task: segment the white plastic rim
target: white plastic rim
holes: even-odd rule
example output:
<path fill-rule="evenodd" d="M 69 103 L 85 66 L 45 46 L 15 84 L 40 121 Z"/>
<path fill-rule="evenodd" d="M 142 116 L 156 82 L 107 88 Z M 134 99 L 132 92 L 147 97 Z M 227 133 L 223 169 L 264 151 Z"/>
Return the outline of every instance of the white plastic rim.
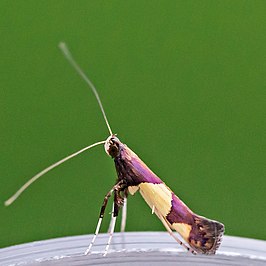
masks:
<path fill-rule="evenodd" d="M 102 257 L 109 235 L 107 234 L 100 234 L 96 240 L 90 254 L 85 256 L 84 253 L 94 235 L 88 235 L 59 238 L 23 244 L 0 249 L 0 266 L 14 265 L 62 265 L 66 266 L 91 265 L 117 265 L 121 266 L 128 265 L 155 266 L 162 265 L 166 266 L 171 265 L 244 265 L 266 265 L 266 241 L 230 236 L 224 236 L 221 246 L 216 255 L 212 256 L 198 255 L 192 255 L 186 251 L 180 246 L 165 232 L 131 232 L 127 233 L 117 233 L 114 235 L 110 250 L 106 257 Z"/>

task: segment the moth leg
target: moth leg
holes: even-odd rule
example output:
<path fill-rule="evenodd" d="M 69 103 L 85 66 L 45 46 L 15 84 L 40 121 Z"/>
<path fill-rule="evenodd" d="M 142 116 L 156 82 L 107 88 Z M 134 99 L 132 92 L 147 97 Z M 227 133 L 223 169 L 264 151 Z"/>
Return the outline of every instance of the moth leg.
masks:
<path fill-rule="evenodd" d="M 108 231 L 106 232 L 110 233 L 112 227 L 113 219 L 113 215 L 112 216 L 109 224 Z M 113 214 L 114 211 L 114 201 L 112 205 L 112 210 L 111 214 Z"/>
<path fill-rule="evenodd" d="M 122 214 L 121 225 L 120 230 L 121 232 L 125 232 L 126 223 L 127 213 L 127 202 L 128 190 L 126 189 L 124 193 L 124 203 L 122 209 Z"/>
<path fill-rule="evenodd" d="M 124 204 L 122 208 L 122 214 L 121 225 L 120 230 L 121 232 L 125 232 L 126 223 L 127 213 L 127 198 L 124 198 Z"/>
<path fill-rule="evenodd" d="M 127 210 L 127 202 L 128 190 L 126 189 L 122 192 L 124 193 L 122 197 L 123 201 L 122 199 L 122 215 L 120 231 L 123 232 L 125 231 L 126 222 Z M 110 221 L 108 229 L 108 233 L 110 233 L 112 225 L 113 219 L 113 217 Z M 112 212 L 114 211 L 114 203 L 113 201 Z M 118 191 L 118 195 L 119 193 L 121 191 Z M 121 203 L 120 204 L 121 206 Z"/>
<path fill-rule="evenodd" d="M 170 235 L 182 246 L 188 251 L 195 255 L 197 254 L 194 250 L 186 245 L 181 241 L 178 238 L 173 232 L 171 228 L 170 228 L 168 224 L 165 220 L 164 217 L 163 217 L 160 215 L 158 215 L 159 218 L 163 224 Z"/>
<path fill-rule="evenodd" d="M 106 256 L 108 252 L 112 239 L 114 232 L 116 221 L 121 205 L 123 205 L 123 196 L 122 198 L 119 194 L 121 187 L 115 189 L 114 198 L 113 208 L 112 213 L 112 218 L 110 224 L 109 238 L 104 252 L 103 256 Z"/>
<path fill-rule="evenodd" d="M 127 211 L 127 199 L 125 196 L 122 209 L 122 216 L 121 223 L 120 232 L 125 232 Z M 110 233 L 112 227 L 113 219 L 114 221 L 113 215 L 110 221 L 108 229 L 108 233 Z M 113 204 L 112 211 L 113 209 L 112 213 L 114 210 L 114 202 Z"/>
<path fill-rule="evenodd" d="M 85 252 L 85 255 L 87 255 L 92 247 L 96 239 L 99 232 L 104 215 L 105 211 L 108 201 L 114 190 L 119 188 L 120 186 L 120 182 L 119 182 L 107 193 L 104 199 L 100 212 L 100 214 L 96 228 L 93 238 L 89 246 Z"/>

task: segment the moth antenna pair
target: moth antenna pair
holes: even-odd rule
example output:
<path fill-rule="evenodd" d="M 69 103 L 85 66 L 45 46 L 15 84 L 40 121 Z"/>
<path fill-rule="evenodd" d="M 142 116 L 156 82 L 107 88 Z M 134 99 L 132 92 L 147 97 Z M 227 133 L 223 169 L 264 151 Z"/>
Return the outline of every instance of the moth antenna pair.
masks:
<path fill-rule="evenodd" d="M 198 253 L 209 255 L 214 254 L 219 247 L 224 233 L 224 225 L 217 221 L 209 219 L 192 212 L 160 178 L 150 170 L 146 164 L 128 147 L 124 144 L 113 134 L 97 91 L 93 84 L 73 58 L 65 43 L 60 43 L 59 46 L 65 57 L 92 90 L 99 105 L 110 135 L 105 141 L 100 141 L 86 147 L 68 156 L 53 164 L 34 176 L 27 182 L 10 198 L 5 203 L 6 206 L 12 204 L 32 183 L 51 170 L 68 160 L 93 147 L 104 144 L 105 151 L 109 156 L 113 158 L 117 172 L 116 184 L 112 188 L 105 196 L 100 212 L 99 218 L 95 232 L 90 244 L 85 254 L 89 253 L 96 239 L 99 232 L 108 202 L 111 196 L 114 195 L 112 211 L 112 216 L 109 227 L 109 237 L 103 254 L 104 256 L 108 253 L 115 227 L 116 221 L 120 208 L 123 207 L 122 212 L 121 231 L 124 231 L 126 223 L 126 205 L 128 193 L 134 195 L 138 190 L 146 202 L 161 221 L 169 233 L 178 243 L 186 248 L 186 250 L 194 254 Z M 180 241 L 175 235 L 173 229 L 179 234 L 189 246 Z"/>
<path fill-rule="evenodd" d="M 13 195 L 9 199 L 4 202 L 5 206 L 8 206 L 12 204 L 28 187 L 42 176 L 63 163 L 79 154 L 96 146 L 107 143 L 105 139 L 104 141 L 100 141 L 83 148 L 80 150 L 66 157 L 51 165 L 35 175 L 30 179 Z M 59 47 L 65 57 L 77 72 L 87 84 L 90 88 L 94 94 L 99 105 L 101 111 L 109 132 L 111 137 L 113 134 L 102 104 L 98 93 L 94 85 L 88 77 L 74 59 L 67 46 L 64 42 L 60 42 Z M 112 214 L 112 218 L 110 222 L 109 229 L 109 234 L 110 234 L 107 245 L 105 250 L 104 255 L 106 255 L 110 245 L 115 226 L 116 218 Z M 121 231 L 125 231 L 126 217 L 126 202 L 125 202 L 122 214 Z M 87 251 L 91 248 L 100 229 L 102 218 L 100 218 L 97 226 L 94 238 L 91 243 Z M 113 209 L 112 212 L 113 214 Z"/>

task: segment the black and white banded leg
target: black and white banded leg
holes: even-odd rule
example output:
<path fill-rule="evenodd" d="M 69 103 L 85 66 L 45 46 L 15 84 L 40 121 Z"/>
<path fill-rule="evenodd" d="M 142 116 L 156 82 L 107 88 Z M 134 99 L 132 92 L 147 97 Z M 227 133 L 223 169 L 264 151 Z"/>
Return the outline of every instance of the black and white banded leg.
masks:
<path fill-rule="evenodd" d="M 119 182 L 107 193 L 104 199 L 101 209 L 100 214 L 96 228 L 93 238 L 89 246 L 85 252 L 85 255 L 87 255 L 90 251 L 99 233 L 101 225 L 105 212 L 106 207 L 109 199 L 114 191 L 120 190 L 122 182 Z M 112 231 L 114 231 L 115 224 L 116 220 L 116 216 L 114 216 L 114 212 L 115 204 L 114 202 L 112 214 L 112 219 L 110 224 L 112 224 L 112 228 L 109 229 Z M 106 254 L 106 248 L 108 252 L 108 250 L 111 242 L 110 236 L 105 250 L 104 257 Z M 109 246 L 108 244 L 109 242 Z M 107 247 L 108 245 L 108 249 Z M 113 235 L 113 232 L 112 233 Z"/>
<path fill-rule="evenodd" d="M 122 214 L 121 225 L 120 230 L 121 232 L 125 232 L 126 223 L 127 215 L 127 201 L 128 193 L 128 189 L 125 189 L 124 194 L 124 200 L 122 210 Z"/>
<path fill-rule="evenodd" d="M 109 236 L 107 244 L 105 248 L 105 250 L 103 256 L 106 256 L 108 252 L 112 239 L 114 232 L 116 221 L 119 212 L 120 206 L 120 204 L 118 204 L 118 192 L 116 189 L 114 192 L 114 200 L 112 212 L 112 216 L 110 224 Z"/>
<path fill-rule="evenodd" d="M 161 221 L 170 235 L 182 246 L 188 251 L 193 254 L 195 255 L 198 253 L 191 248 L 186 245 L 181 241 L 179 239 L 173 232 L 171 228 L 170 228 L 168 224 L 165 220 L 164 217 L 160 216 L 158 216 Z"/>

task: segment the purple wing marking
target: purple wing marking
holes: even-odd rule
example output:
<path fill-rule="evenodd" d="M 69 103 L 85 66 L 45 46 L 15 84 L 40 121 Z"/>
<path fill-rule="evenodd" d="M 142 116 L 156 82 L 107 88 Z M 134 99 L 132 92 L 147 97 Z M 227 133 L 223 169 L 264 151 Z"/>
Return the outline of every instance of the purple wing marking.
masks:
<path fill-rule="evenodd" d="M 141 159 L 131 150 L 125 145 L 121 143 L 120 146 L 120 153 L 114 160 L 119 179 L 126 179 L 128 185 L 131 186 L 136 186 L 142 183 L 148 182 L 149 183 L 158 184 L 163 183 L 163 181 L 153 173 Z"/>
<path fill-rule="evenodd" d="M 173 193 L 172 196 L 172 206 L 170 211 L 166 218 L 171 225 L 178 223 L 186 224 L 191 226 L 191 228 L 188 232 L 188 238 L 186 239 L 191 247 L 195 250 L 200 253 L 207 254 L 214 254 L 219 247 L 224 230 L 224 225 L 216 221 L 205 218 L 194 213 Z"/>
<path fill-rule="evenodd" d="M 177 223 L 183 223 L 191 225 L 193 224 L 193 216 L 192 211 L 176 196 L 173 192 L 172 194 L 172 205 L 171 209 L 169 213 L 166 217 L 170 224 Z"/>

